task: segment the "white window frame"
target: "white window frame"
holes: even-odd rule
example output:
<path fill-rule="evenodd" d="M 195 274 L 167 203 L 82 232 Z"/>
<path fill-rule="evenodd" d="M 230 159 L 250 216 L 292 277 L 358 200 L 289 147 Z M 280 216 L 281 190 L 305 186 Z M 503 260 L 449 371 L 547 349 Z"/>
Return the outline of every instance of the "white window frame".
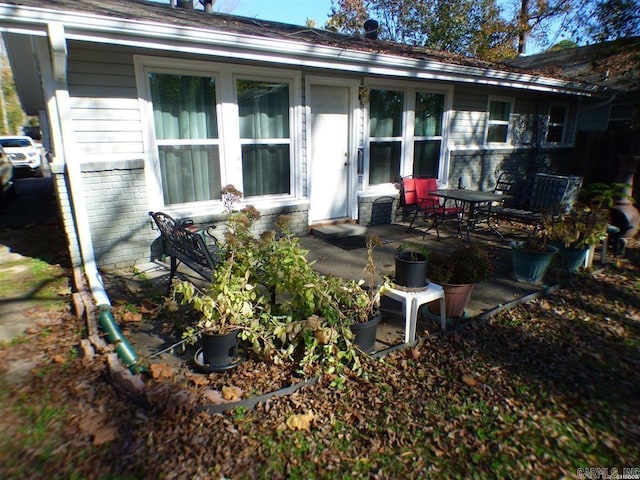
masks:
<path fill-rule="evenodd" d="M 515 99 L 512 97 L 488 96 L 487 105 L 485 116 L 486 120 L 485 124 L 484 139 L 484 145 L 493 146 L 500 146 L 511 145 L 512 137 L 512 131 L 511 118 L 514 113 Z M 506 120 L 490 120 L 491 102 L 500 102 L 509 104 L 510 111 L 509 112 L 509 118 Z M 504 142 L 489 142 L 488 135 L 490 127 L 495 125 L 495 126 L 507 125 L 507 134 Z"/>
<path fill-rule="evenodd" d="M 389 81 L 385 82 L 378 79 L 365 79 L 365 83 L 369 90 L 378 89 L 402 91 L 404 95 L 403 126 L 399 177 L 412 175 L 413 169 L 414 141 L 419 140 L 441 138 L 441 145 L 439 163 L 438 182 L 440 186 L 448 185 L 449 163 L 449 138 L 453 101 L 454 87 L 431 84 L 409 82 L 403 83 Z M 444 107 L 442 123 L 442 135 L 438 137 L 414 137 L 415 121 L 415 98 L 417 92 L 444 95 Z M 363 126 L 364 174 L 362 180 L 362 189 L 373 194 L 398 192 L 395 186 L 390 183 L 375 185 L 369 185 L 370 156 L 370 141 L 377 141 L 392 140 L 399 137 L 369 137 L 369 120 L 370 116 L 369 103 L 363 105 Z"/>
<path fill-rule="evenodd" d="M 199 215 L 204 209 L 213 214 L 222 213 L 223 207 L 221 200 L 207 201 L 168 206 L 164 205 L 158 150 L 158 146 L 163 142 L 156 139 L 153 117 L 153 108 L 148 78 L 149 73 L 157 73 L 214 77 L 216 84 L 216 111 L 218 127 L 218 139 L 200 140 L 204 144 L 219 144 L 221 186 L 232 184 L 241 191 L 243 186 L 241 142 L 239 128 L 239 114 L 237 102 L 236 79 L 289 83 L 289 139 L 285 141 L 290 145 L 290 194 L 250 197 L 246 202 L 258 206 L 271 206 L 290 205 L 293 200 L 302 199 L 303 186 L 301 179 L 302 100 L 301 73 L 297 71 L 262 67 L 251 67 L 239 65 L 170 58 L 134 55 L 134 64 L 142 120 L 146 179 L 149 208 L 153 210 L 164 209 L 177 215 Z"/>
<path fill-rule="evenodd" d="M 293 103 L 294 99 L 292 82 L 281 77 L 258 75 L 257 76 L 253 70 L 249 70 L 245 73 L 232 72 L 232 78 L 235 113 L 235 117 L 237 121 L 237 127 L 234 132 L 238 135 L 232 140 L 238 145 L 239 151 L 237 154 L 239 159 L 240 177 L 243 175 L 242 168 L 242 145 L 266 145 L 270 144 L 289 145 L 290 165 L 290 177 L 289 181 L 291 194 L 287 194 L 249 197 L 252 202 L 258 202 L 264 199 L 271 199 L 279 197 L 290 197 L 294 192 L 295 187 L 294 182 L 295 178 L 294 171 L 294 129 L 295 128 L 293 111 Z M 263 82 L 286 83 L 289 85 L 289 138 L 249 139 L 240 137 L 239 124 L 239 114 L 237 84 L 238 80 Z M 238 181 L 238 185 L 243 185 L 242 178 Z"/>
<path fill-rule="evenodd" d="M 441 178 L 443 158 L 443 151 L 445 148 L 444 140 L 447 125 L 445 121 L 445 117 L 447 113 L 447 96 L 445 92 L 421 88 L 413 89 L 413 92 L 411 102 L 413 102 L 413 107 L 410 111 L 409 115 L 411 123 L 412 134 L 411 145 L 411 171 L 413 172 L 414 164 L 413 166 L 414 157 L 415 143 L 418 141 L 427 141 L 440 140 L 440 147 L 439 170 L 437 173 L 437 179 Z M 440 135 L 424 136 L 415 136 L 415 102 L 418 93 L 438 95 L 444 95 L 443 108 L 443 115 Z"/>
<path fill-rule="evenodd" d="M 162 199 L 161 204 L 163 209 L 172 208 L 183 208 L 188 205 L 214 205 L 221 201 L 215 200 L 209 200 L 198 202 L 191 202 L 183 204 L 178 204 L 164 205 L 164 194 L 162 184 L 162 176 L 160 170 L 160 163 L 158 153 L 158 147 L 163 146 L 169 146 L 214 145 L 218 147 L 220 175 L 222 186 L 226 185 L 222 180 L 224 177 L 223 144 L 221 130 L 221 118 L 220 111 L 221 97 L 219 88 L 220 82 L 220 77 L 217 73 L 197 72 L 189 71 L 185 73 L 181 73 L 174 70 L 168 70 L 163 67 L 154 67 L 145 71 L 145 83 L 149 87 L 149 74 L 183 75 L 188 76 L 213 78 L 215 83 L 216 103 L 216 118 L 218 138 L 212 139 L 158 139 L 155 134 L 155 127 L 153 119 L 153 105 L 151 99 L 151 91 L 148 92 L 148 104 L 151 110 L 150 114 L 151 118 L 150 128 L 153 134 L 153 141 L 155 146 L 153 151 L 154 157 L 154 170 L 157 172 L 156 177 L 158 181 L 158 191 Z"/>
<path fill-rule="evenodd" d="M 370 190 L 386 190 L 391 183 L 385 183 L 373 185 L 369 184 L 370 171 L 371 167 L 371 144 L 375 142 L 389 142 L 400 141 L 400 157 L 399 174 L 402 175 L 403 167 L 406 161 L 407 129 L 408 120 L 407 109 L 407 89 L 389 84 L 384 85 L 369 85 L 369 93 L 373 90 L 379 90 L 398 91 L 403 93 L 403 108 L 401 116 L 402 128 L 399 136 L 395 137 L 374 137 L 370 136 L 370 105 L 368 101 L 365 109 L 364 154 L 366 159 L 363 182 Z"/>
<path fill-rule="evenodd" d="M 544 145 L 564 145 L 568 143 L 565 139 L 566 137 L 568 123 L 569 117 L 569 105 L 565 103 L 553 103 L 549 105 L 547 121 L 545 127 L 545 136 Z M 562 126 L 562 131 L 561 138 L 559 142 L 551 142 L 548 140 L 549 130 L 551 126 Z M 551 123 L 551 109 L 555 107 L 559 107 L 564 108 L 564 117 L 562 123 Z"/>

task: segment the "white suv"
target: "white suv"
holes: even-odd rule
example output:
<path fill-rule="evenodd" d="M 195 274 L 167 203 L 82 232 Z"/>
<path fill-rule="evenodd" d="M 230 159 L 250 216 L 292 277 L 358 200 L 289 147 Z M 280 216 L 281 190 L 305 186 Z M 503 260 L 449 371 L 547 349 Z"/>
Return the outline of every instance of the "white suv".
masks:
<path fill-rule="evenodd" d="M 40 177 L 44 177 L 44 171 L 42 161 L 42 155 L 39 149 L 34 142 L 31 137 L 25 136 L 0 136 L 0 144 L 13 164 L 16 173 L 26 170 Z"/>

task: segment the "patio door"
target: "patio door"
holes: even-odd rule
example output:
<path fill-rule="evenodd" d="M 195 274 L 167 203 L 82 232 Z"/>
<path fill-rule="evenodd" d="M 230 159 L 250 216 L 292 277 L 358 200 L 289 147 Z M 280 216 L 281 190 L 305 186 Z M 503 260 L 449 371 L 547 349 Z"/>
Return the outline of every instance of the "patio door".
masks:
<path fill-rule="evenodd" d="M 310 178 L 310 204 L 309 219 L 310 223 L 348 217 L 349 213 L 351 181 L 355 166 L 351 145 L 351 88 L 347 86 L 312 84 L 310 88 L 309 97 L 311 117 L 311 137 L 310 141 L 311 153 Z"/>

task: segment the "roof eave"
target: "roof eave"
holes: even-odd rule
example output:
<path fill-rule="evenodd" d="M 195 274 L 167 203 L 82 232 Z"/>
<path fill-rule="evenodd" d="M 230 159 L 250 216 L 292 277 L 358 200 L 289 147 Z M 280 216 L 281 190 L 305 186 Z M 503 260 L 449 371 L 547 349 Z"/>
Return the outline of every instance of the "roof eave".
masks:
<path fill-rule="evenodd" d="M 330 69 L 374 76 L 384 75 L 418 79 L 448 81 L 499 86 L 537 91 L 589 96 L 604 93 L 597 86 L 573 81 L 490 68 L 461 65 L 428 59 L 421 59 L 314 44 L 293 40 L 254 36 L 217 30 L 171 25 L 161 23 L 126 19 L 115 19 L 97 15 L 0 4 L 0 27 L 5 31 L 38 35 L 46 35 L 47 24 L 54 22 L 63 24 L 67 39 L 74 40 L 127 45 L 141 48 L 264 61 L 281 64 Z"/>

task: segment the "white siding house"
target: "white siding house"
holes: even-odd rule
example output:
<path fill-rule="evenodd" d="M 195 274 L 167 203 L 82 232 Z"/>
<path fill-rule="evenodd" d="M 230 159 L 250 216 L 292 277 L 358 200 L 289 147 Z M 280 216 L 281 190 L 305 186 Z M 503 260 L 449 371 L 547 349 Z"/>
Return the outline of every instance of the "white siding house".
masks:
<path fill-rule="evenodd" d="M 256 206 L 263 215 L 258 228 L 268 228 L 279 214 L 291 214 L 296 232 L 306 234 L 310 225 L 328 220 L 352 219 L 368 225 L 374 199 L 397 194 L 396 182 L 405 175 L 435 175 L 440 185 L 456 186 L 462 178 L 475 188 L 490 189 L 501 170 L 535 170 L 565 173 L 575 137 L 575 120 L 581 104 L 602 100 L 596 87 L 500 65 L 379 41 L 345 36 L 325 31 L 237 17 L 171 8 L 169 4 L 124 0 L 21 0 L 0 5 L 0 27 L 26 112 L 39 115 L 46 135 L 74 264 L 122 267 L 149 260 L 157 233 L 150 228 L 149 210 L 163 210 L 175 216 L 208 222 L 222 219 L 220 188 L 231 183 L 244 192 L 244 202 Z"/>

